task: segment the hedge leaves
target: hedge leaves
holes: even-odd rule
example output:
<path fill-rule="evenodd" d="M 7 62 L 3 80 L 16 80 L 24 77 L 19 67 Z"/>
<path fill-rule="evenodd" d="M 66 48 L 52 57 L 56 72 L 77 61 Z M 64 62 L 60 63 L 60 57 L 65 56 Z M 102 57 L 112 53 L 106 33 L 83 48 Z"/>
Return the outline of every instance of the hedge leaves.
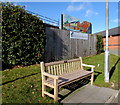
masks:
<path fill-rule="evenodd" d="M 12 67 L 16 65 L 29 65 L 33 64 L 38 63 L 43 59 L 44 55 L 45 35 L 45 31 L 43 23 L 38 17 L 33 15 L 26 12 L 24 8 L 20 6 L 16 6 L 10 3 L 4 3 L 6 4 L 2 4 L 2 20 L 2 49 L 3 69 L 5 69 L 9 67 Z"/>

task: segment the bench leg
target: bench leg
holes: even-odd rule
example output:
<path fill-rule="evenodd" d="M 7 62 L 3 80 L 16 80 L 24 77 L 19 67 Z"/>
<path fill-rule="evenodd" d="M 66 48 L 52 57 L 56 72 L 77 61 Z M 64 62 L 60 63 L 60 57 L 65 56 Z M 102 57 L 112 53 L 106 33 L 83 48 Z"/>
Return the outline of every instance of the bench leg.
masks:
<path fill-rule="evenodd" d="M 42 83 L 42 97 L 46 96 L 45 95 L 44 93 L 46 90 L 46 86 L 44 84 L 44 80 Z"/>
<path fill-rule="evenodd" d="M 94 75 L 94 73 L 92 73 L 91 76 L 91 85 L 93 85 Z"/>
<path fill-rule="evenodd" d="M 56 79 L 54 79 L 54 101 L 57 102 L 58 100 L 58 83 Z"/>
<path fill-rule="evenodd" d="M 45 85 L 43 83 L 42 85 L 42 97 L 46 96 L 44 94 L 45 89 Z"/>

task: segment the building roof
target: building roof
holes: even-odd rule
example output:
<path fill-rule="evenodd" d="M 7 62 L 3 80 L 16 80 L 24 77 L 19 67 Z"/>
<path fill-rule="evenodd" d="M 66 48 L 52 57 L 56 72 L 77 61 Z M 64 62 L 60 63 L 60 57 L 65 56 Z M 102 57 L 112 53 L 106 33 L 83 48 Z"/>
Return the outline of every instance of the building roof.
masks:
<path fill-rule="evenodd" d="M 112 36 L 120 35 L 120 26 L 110 29 L 109 30 L 109 36 L 113 35 Z M 93 34 L 96 35 L 102 35 L 104 38 L 106 35 L 106 30 L 99 32 Z"/>
<path fill-rule="evenodd" d="M 78 23 L 80 21 L 72 21 L 74 22 L 69 22 L 72 23 Z"/>
<path fill-rule="evenodd" d="M 47 27 L 51 27 L 59 29 L 59 27 L 58 26 L 50 25 L 52 24 L 42 23 Z"/>

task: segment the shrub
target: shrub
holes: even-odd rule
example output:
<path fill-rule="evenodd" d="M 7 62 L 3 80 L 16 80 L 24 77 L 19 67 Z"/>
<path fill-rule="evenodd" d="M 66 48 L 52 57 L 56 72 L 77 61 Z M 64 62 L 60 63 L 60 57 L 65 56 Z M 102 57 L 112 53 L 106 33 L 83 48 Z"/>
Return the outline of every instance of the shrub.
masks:
<path fill-rule="evenodd" d="M 97 54 L 99 54 L 103 52 L 104 51 L 103 46 L 104 48 L 102 35 L 97 35 L 97 42 L 96 46 Z"/>
<path fill-rule="evenodd" d="M 2 48 L 3 69 L 5 69 L 9 67 L 12 67 L 16 65 L 29 65 L 37 63 L 44 58 L 44 54 L 45 36 L 45 31 L 43 23 L 37 16 L 30 14 L 25 11 L 24 7 L 18 6 L 16 6 L 10 3 L 2 3 L 2 46 L 3 50 Z"/>

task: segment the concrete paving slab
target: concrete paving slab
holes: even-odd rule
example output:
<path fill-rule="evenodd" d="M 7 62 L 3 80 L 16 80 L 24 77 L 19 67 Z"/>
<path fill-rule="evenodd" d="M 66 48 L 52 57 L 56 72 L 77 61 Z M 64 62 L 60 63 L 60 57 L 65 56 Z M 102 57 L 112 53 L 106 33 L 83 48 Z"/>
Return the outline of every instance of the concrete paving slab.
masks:
<path fill-rule="evenodd" d="M 91 98 L 96 99 L 98 99 L 103 102 L 107 102 L 105 101 L 111 98 L 109 97 L 113 97 L 111 96 L 113 95 L 115 91 L 112 89 L 102 87 L 102 88 L 99 89 L 97 93 L 94 94 L 96 95 L 92 95 Z"/>
<path fill-rule="evenodd" d="M 103 104 L 104 103 L 106 103 L 102 100 L 98 99 L 99 98 L 95 98 L 91 97 L 93 98 L 89 98 L 82 102 L 83 103 L 101 103 L 101 100 Z"/>
<path fill-rule="evenodd" d="M 85 100 L 89 98 L 92 94 L 96 93 L 99 89 L 99 87 L 94 86 L 90 87 L 92 86 L 86 86 L 85 88 L 79 89 L 73 93 L 74 94 L 69 95 L 69 97 L 64 100 L 63 101 L 67 103 L 80 103 Z M 91 90 L 91 91 L 90 92 L 90 90 Z M 83 94 L 84 94 L 84 95 L 83 96 Z M 89 94 L 89 95 L 88 96 L 88 94 Z"/>
<path fill-rule="evenodd" d="M 84 87 L 85 88 L 79 89 L 77 90 L 61 101 L 61 103 L 105 103 L 109 100 L 110 100 L 111 97 L 114 97 L 112 96 L 118 93 L 118 90 L 114 90 L 109 88 L 99 87 L 91 85 L 88 85 Z"/>
<path fill-rule="evenodd" d="M 113 95 L 111 99 L 106 102 L 111 104 L 108 105 L 114 105 L 114 103 L 118 103 L 120 105 L 120 91 L 119 89 L 119 93 L 114 95 Z"/>

